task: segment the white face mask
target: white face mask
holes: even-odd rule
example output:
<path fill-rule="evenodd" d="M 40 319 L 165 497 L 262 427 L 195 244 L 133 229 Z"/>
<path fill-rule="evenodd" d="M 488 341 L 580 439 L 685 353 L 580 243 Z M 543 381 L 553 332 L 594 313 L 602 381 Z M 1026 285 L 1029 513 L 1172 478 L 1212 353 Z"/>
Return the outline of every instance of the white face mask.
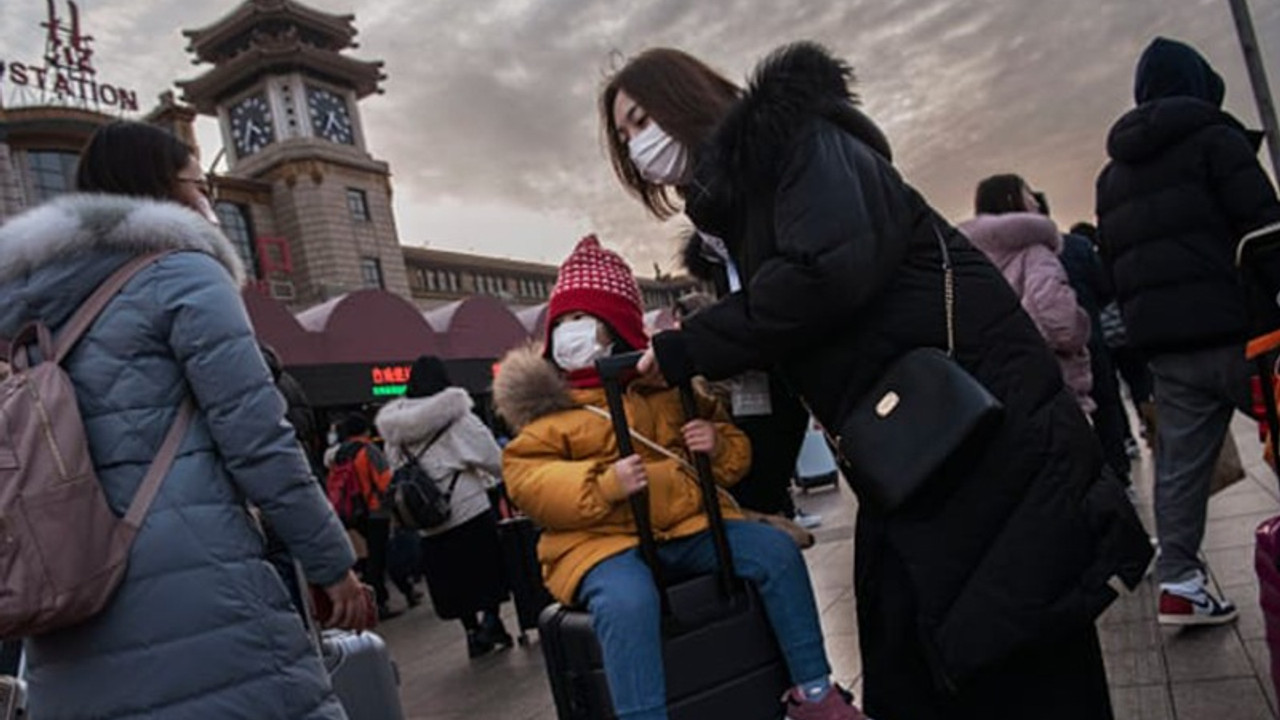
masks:
<path fill-rule="evenodd" d="M 327 445 L 332 446 L 338 444 L 339 440 L 337 432 L 331 430 L 327 435 Z"/>
<path fill-rule="evenodd" d="M 599 323 L 595 318 L 583 318 L 562 323 L 553 330 L 552 337 L 553 359 L 560 368 L 567 371 L 574 371 L 592 367 L 596 360 L 607 355 L 611 351 L 611 346 L 604 346 L 598 341 Z"/>
<path fill-rule="evenodd" d="M 677 185 L 685 180 L 688 170 L 688 152 L 686 148 L 662 130 L 656 122 L 651 121 L 648 126 L 629 141 L 628 148 L 631 159 L 642 178 L 652 183 L 662 185 Z"/>

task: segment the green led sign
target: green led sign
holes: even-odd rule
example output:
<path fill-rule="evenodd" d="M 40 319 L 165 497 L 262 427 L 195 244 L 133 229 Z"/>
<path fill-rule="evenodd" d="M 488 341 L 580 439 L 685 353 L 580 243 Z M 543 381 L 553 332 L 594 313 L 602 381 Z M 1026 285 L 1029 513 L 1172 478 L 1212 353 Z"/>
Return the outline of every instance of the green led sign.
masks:
<path fill-rule="evenodd" d="M 372 388 L 372 393 L 374 397 L 400 396 L 405 393 L 407 385 L 384 385 L 382 386 L 376 386 Z"/>

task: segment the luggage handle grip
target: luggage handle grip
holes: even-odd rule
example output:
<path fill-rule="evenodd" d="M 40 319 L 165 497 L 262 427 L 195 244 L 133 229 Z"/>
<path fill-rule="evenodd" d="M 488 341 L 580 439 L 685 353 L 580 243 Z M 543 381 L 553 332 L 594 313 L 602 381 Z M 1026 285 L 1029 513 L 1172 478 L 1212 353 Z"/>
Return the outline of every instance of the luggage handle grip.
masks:
<path fill-rule="evenodd" d="M 723 597 L 735 598 L 737 588 L 732 557 L 709 454 L 693 453 L 699 489 L 702 495 L 718 563 L 718 580 Z M 602 381 L 621 458 L 635 454 L 622 396 L 622 380 L 633 372 L 643 352 L 630 352 L 596 360 L 596 369 Z M 640 537 L 642 557 L 651 569 L 658 588 L 664 616 L 670 616 L 670 604 L 649 516 L 648 489 L 631 494 L 629 499 Z M 678 388 L 685 417 L 691 419 L 698 417 L 696 398 L 690 382 L 684 381 Z"/>
<path fill-rule="evenodd" d="M 622 379 L 633 371 L 641 356 L 638 351 L 599 359 L 596 363 L 596 369 L 601 378 L 621 459 L 635 454 L 622 395 Z M 638 531 L 642 558 L 649 567 L 659 593 L 663 617 L 671 617 L 671 608 L 664 576 L 657 553 L 657 544 L 653 534 L 649 506 L 649 493 L 647 487 L 631 494 L 628 499 Z"/>
<path fill-rule="evenodd" d="M 1275 475 L 1280 479 L 1280 414 L 1277 407 L 1272 369 L 1266 352 L 1258 354 L 1254 359 L 1258 371 L 1265 416 L 1273 449 L 1273 459 L 1270 467 Z M 1253 276 L 1253 282 L 1260 287 L 1265 283 L 1263 273 L 1256 263 L 1250 263 L 1250 250 L 1254 250 L 1249 241 L 1256 236 L 1261 237 L 1267 233 L 1252 233 L 1241 242 L 1238 252 L 1238 263 L 1243 267 L 1247 266 Z M 1280 232 L 1272 234 L 1280 238 Z"/>

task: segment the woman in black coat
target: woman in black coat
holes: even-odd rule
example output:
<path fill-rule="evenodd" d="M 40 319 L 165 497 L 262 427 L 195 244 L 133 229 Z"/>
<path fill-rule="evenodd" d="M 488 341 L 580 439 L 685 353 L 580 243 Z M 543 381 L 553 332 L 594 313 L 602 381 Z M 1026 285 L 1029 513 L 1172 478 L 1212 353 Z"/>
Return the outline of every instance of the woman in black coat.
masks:
<path fill-rule="evenodd" d="M 940 236 L 945 239 L 956 273 L 957 360 L 1005 405 L 1004 419 L 981 451 L 961 462 L 947 463 L 911 501 L 891 513 L 861 502 L 855 550 L 855 578 L 867 715 L 878 718 L 1110 718 L 1112 713 L 1093 619 L 1116 597 L 1108 583 L 1116 574 L 1133 586 L 1150 560 L 1151 549 L 1123 490 L 1113 478 L 1101 479 L 1099 447 L 1044 342 L 999 272 L 899 177 L 884 135 L 855 107 L 850 68 L 814 44 L 784 46 L 763 62 L 745 93 L 685 52 L 657 49 L 638 56 L 611 78 L 601 96 L 600 110 L 615 172 L 625 186 L 659 219 L 677 214 L 679 200 L 705 242 L 719 246 L 744 288 L 655 340 L 656 363 L 670 382 L 698 373 L 717 380 L 750 369 L 774 369 L 805 399 L 824 426 L 838 429 L 854 405 L 894 360 L 913 348 L 947 346 Z"/>

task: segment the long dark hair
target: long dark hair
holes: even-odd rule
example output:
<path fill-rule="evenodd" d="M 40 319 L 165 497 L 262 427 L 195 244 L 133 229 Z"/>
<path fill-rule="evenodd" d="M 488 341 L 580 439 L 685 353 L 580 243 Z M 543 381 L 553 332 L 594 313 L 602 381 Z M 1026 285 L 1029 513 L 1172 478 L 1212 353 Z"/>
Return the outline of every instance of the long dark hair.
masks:
<path fill-rule="evenodd" d="M 165 200 L 173 197 L 177 184 L 178 173 L 189 163 L 194 154 L 192 149 L 165 130 L 145 123 L 126 121 L 117 121 L 99 128 L 93 135 L 80 155 L 76 186 L 79 191 L 114 194 Z"/>
<path fill-rule="evenodd" d="M 1022 194 L 1023 188 L 1028 186 L 1024 179 L 1015 174 L 1000 174 L 986 178 L 979 183 L 975 195 L 975 212 L 979 214 L 1001 214 L 1027 211 Z"/>
<path fill-rule="evenodd" d="M 654 216 L 664 220 L 680 211 L 667 186 L 651 184 L 640 176 L 630 157 L 627 144 L 620 136 L 613 115 L 613 106 L 619 91 L 624 91 L 664 130 L 688 149 L 693 150 L 707 140 L 740 96 L 741 89 L 701 61 L 685 52 L 668 48 L 656 48 L 645 51 L 628 62 L 607 80 L 598 100 L 603 136 L 615 174 L 626 188 L 639 199 Z"/>

